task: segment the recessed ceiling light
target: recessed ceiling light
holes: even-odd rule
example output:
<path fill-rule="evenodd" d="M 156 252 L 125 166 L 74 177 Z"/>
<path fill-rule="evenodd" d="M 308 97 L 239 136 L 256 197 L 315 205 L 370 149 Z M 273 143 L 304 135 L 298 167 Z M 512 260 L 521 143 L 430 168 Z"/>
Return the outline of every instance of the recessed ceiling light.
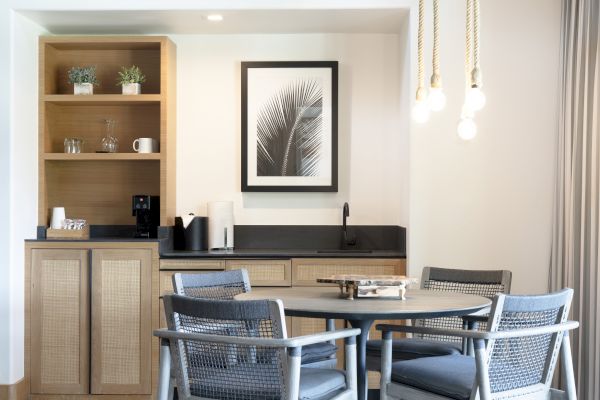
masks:
<path fill-rule="evenodd" d="M 223 16 L 219 14 L 210 14 L 212 15 L 208 15 L 207 18 L 208 20 L 214 22 L 218 22 L 223 20 Z"/>

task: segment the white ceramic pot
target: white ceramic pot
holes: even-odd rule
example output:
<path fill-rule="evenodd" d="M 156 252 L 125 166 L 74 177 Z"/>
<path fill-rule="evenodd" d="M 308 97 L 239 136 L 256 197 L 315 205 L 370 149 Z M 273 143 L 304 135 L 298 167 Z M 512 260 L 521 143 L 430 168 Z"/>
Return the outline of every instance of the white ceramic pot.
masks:
<path fill-rule="evenodd" d="M 74 94 L 77 95 L 92 95 L 93 93 L 93 84 L 89 83 L 75 83 L 74 86 Z"/>
<path fill-rule="evenodd" d="M 122 94 L 125 95 L 137 95 L 141 94 L 141 84 L 139 83 L 128 83 L 122 85 Z"/>

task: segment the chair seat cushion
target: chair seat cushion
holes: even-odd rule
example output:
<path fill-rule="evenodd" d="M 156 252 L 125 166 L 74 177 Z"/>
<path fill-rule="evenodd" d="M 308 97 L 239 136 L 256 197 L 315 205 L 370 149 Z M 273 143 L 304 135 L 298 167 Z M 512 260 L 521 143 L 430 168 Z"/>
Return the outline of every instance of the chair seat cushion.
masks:
<path fill-rule="evenodd" d="M 476 371 L 475 358 L 461 355 L 447 355 L 449 356 L 429 357 L 425 357 L 411 360 L 397 361 L 392 364 L 391 381 L 457 400 L 469 400 L 472 388 L 475 381 Z"/>
<path fill-rule="evenodd" d="M 306 368 L 301 368 L 299 398 L 301 400 L 322 400 L 329 399 L 346 389 L 345 376 L 344 372 L 334 369 Z"/>
<path fill-rule="evenodd" d="M 458 343 L 438 341 L 413 338 L 408 339 L 400 339 L 392 340 L 392 360 L 407 360 L 424 357 L 440 356 L 461 354 L 461 349 L 462 345 Z M 382 340 L 369 340 L 366 345 L 367 357 L 375 357 L 380 358 L 382 344 Z"/>
<path fill-rule="evenodd" d="M 219 368 L 209 367 L 198 370 L 189 377 L 191 395 L 207 398 L 234 398 L 247 399 L 278 400 L 282 398 L 282 387 L 280 383 L 276 364 L 246 363 L 240 363 L 235 365 L 231 365 L 226 368 Z M 301 368 L 300 375 L 299 400 L 327 400 L 346 389 L 345 373 L 335 369 Z"/>
<path fill-rule="evenodd" d="M 301 359 L 301 363 L 304 364 L 321 361 L 333 355 L 337 352 L 337 346 L 328 342 L 324 342 L 320 343 L 317 343 L 305 346 L 302 349 Z"/>

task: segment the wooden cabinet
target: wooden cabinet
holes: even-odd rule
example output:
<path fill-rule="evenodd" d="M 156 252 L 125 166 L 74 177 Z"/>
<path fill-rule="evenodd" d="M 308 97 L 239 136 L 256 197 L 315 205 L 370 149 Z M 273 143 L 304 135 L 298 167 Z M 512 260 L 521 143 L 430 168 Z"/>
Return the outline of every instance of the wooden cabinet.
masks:
<path fill-rule="evenodd" d="M 251 285 L 256 287 L 263 286 L 291 286 L 291 260 L 226 260 L 226 270 L 243 269 L 241 268 L 247 269 Z"/>
<path fill-rule="evenodd" d="M 378 275 L 384 275 L 405 274 L 405 259 L 375 259 L 365 258 L 355 259 L 349 258 L 345 259 L 325 258 L 292 259 L 293 266 L 292 283 L 293 286 L 321 286 L 316 281 L 317 278 L 337 274 L 355 274 Z"/>
<path fill-rule="evenodd" d="M 49 209 L 56 206 L 66 207 L 70 216 L 85 219 L 93 225 L 125 225 L 135 223 L 131 213 L 131 197 L 136 194 L 160 195 L 160 225 L 172 225 L 175 212 L 175 94 L 176 46 L 165 36 L 46 36 L 39 39 L 39 155 L 38 225 L 48 225 Z M 95 86 L 93 95 L 73 95 L 73 86 L 67 79 L 69 67 L 95 65 L 99 84 Z M 122 95 L 120 86 L 114 84 L 121 66 L 137 65 L 146 76 L 141 95 Z M 114 134 L 119 141 L 118 153 L 99 153 L 101 140 L 105 133 L 105 122 L 108 118 L 117 121 Z M 150 154 L 137 154 L 132 147 L 133 140 L 141 136 L 153 138 L 159 145 L 159 152 Z M 84 139 L 83 149 L 77 154 L 64 154 L 64 139 L 74 137 Z"/>
<path fill-rule="evenodd" d="M 84 250 L 36 249 L 31 252 L 31 300 L 30 307 L 32 311 L 30 325 L 33 332 L 31 336 L 31 368 L 30 377 L 31 393 L 66 394 L 84 394 L 89 392 L 89 348 L 90 344 L 89 327 L 89 317 L 88 252 Z"/>
<path fill-rule="evenodd" d="M 152 329 L 151 308 L 152 303 L 151 288 L 151 250 L 106 250 L 92 250 L 91 309 L 91 394 L 151 394 L 151 347 Z"/>
<path fill-rule="evenodd" d="M 34 399 L 48 398 L 54 395 L 142 395 L 149 400 L 155 387 L 158 359 L 158 341 L 153 338 L 153 329 L 158 328 L 158 308 L 153 300 L 158 292 L 158 245 L 154 243 L 141 244 L 138 249 L 130 243 L 95 243 L 90 248 L 90 242 L 33 242 L 26 247 L 27 260 L 26 279 L 28 283 L 26 305 L 26 334 L 30 341 L 26 349 L 26 373 L 30 378 L 30 392 Z"/>

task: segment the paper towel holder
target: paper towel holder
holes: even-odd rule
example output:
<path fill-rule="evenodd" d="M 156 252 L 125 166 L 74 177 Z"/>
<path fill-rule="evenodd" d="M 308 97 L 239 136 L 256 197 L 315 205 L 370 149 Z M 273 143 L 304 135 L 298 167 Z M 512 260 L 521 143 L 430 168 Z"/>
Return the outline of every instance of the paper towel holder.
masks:
<path fill-rule="evenodd" d="M 233 201 L 215 201 L 208 203 L 208 220 L 209 230 L 208 234 L 209 240 L 209 249 L 226 250 L 232 250 L 234 247 L 234 232 L 233 209 Z"/>

